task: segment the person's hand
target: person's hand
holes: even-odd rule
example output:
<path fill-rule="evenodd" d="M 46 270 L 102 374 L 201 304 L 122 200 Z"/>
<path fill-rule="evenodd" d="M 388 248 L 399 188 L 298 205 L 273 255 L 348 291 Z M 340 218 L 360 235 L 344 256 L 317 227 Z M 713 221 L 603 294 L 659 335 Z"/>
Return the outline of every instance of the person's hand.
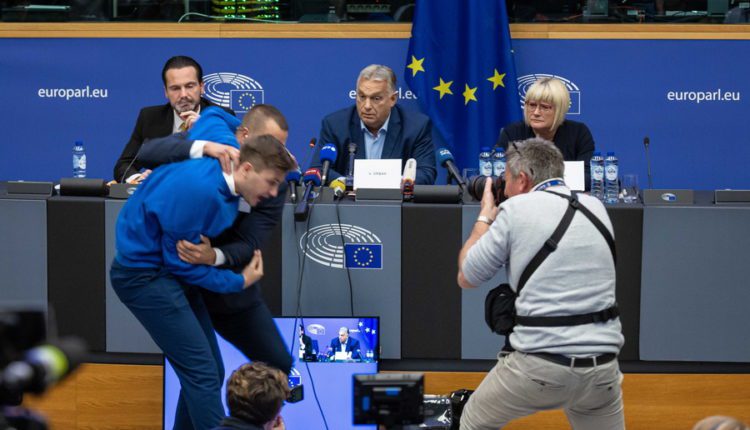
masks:
<path fill-rule="evenodd" d="M 489 177 L 486 180 L 482 198 L 480 208 L 479 216 L 485 216 L 491 220 L 494 221 L 496 217 L 499 210 L 495 202 L 495 197 L 492 192 L 493 178 Z"/>
<path fill-rule="evenodd" d="M 136 181 L 136 183 L 140 183 L 144 181 L 150 174 L 153 171 L 149 169 L 147 169 L 142 172 L 141 172 L 140 176 Z"/>
<path fill-rule="evenodd" d="M 203 149 L 203 154 L 216 159 L 220 162 L 222 170 L 227 174 L 231 173 L 232 167 L 232 163 L 237 166 L 239 163 L 239 156 L 240 152 L 237 148 L 227 145 L 211 142 L 207 142 Z"/>
<path fill-rule="evenodd" d="M 243 269 L 242 274 L 245 280 L 244 287 L 246 288 L 258 281 L 263 277 L 263 264 L 262 255 L 260 250 L 255 250 L 253 257 L 248 265 Z"/>
<path fill-rule="evenodd" d="M 185 130 L 189 130 L 192 126 L 200 117 L 198 113 L 194 111 L 186 111 L 179 114 L 180 118 L 185 122 L 184 126 Z"/>
<path fill-rule="evenodd" d="M 213 265 L 216 259 L 216 253 L 212 247 L 209 239 L 201 234 L 201 244 L 194 244 L 185 240 L 179 240 L 176 247 L 179 258 L 186 263 L 195 264 Z"/>

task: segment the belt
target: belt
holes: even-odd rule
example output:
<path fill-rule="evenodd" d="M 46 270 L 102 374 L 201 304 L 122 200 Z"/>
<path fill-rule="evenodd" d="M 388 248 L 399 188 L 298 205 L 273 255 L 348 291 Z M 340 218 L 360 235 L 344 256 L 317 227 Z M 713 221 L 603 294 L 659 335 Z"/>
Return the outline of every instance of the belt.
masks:
<path fill-rule="evenodd" d="M 536 356 L 545 360 L 568 367 L 592 367 L 605 364 L 616 359 L 617 355 L 613 353 L 609 353 L 591 357 L 581 358 L 569 357 L 561 354 L 543 353 L 529 353 L 528 355 Z"/>

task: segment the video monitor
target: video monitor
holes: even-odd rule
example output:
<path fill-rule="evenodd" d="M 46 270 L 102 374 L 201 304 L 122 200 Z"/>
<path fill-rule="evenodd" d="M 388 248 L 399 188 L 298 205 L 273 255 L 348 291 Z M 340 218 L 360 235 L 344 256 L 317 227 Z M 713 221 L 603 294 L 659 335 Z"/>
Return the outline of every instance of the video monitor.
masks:
<path fill-rule="evenodd" d="M 284 317 L 275 319 L 276 325 L 294 359 L 294 364 L 289 378 L 291 387 L 302 384 L 304 388 L 304 398 L 301 402 L 285 404 L 281 413 L 288 429 L 310 429 L 325 428 L 324 419 L 329 429 L 375 429 L 375 426 L 353 425 L 353 375 L 358 374 L 376 374 L 378 370 L 379 352 L 379 321 L 377 317 L 320 317 L 302 318 Z M 164 399 L 163 419 L 164 429 L 171 430 L 180 389 L 179 381 L 167 359 L 164 361 Z M 248 361 L 244 355 L 218 335 L 217 338 L 225 369 L 225 376 L 222 388 L 222 401 L 226 409 L 226 381 L 233 371 Z M 304 330 L 305 338 L 301 336 L 300 325 Z M 345 338 L 343 348 L 340 338 Z M 307 339 L 308 345 L 300 339 Z"/>

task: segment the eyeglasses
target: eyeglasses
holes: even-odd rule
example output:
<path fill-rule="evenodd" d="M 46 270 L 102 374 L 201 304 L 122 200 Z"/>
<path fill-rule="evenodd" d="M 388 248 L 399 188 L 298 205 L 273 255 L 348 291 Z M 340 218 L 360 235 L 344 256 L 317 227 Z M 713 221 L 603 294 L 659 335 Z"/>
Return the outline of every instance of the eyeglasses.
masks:
<path fill-rule="evenodd" d="M 525 105 L 530 112 L 535 112 L 538 108 L 540 109 L 542 113 L 549 113 L 553 111 L 554 110 L 554 106 L 546 103 L 528 102 L 526 102 Z"/>

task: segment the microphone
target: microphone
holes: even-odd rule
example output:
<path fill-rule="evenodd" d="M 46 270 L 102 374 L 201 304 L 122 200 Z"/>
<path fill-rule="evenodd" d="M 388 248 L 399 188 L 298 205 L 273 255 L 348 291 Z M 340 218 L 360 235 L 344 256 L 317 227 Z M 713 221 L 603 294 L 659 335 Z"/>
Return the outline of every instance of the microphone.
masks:
<path fill-rule="evenodd" d="M 317 145 L 317 141 L 315 137 L 314 137 L 310 139 L 310 141 L 307 148 L 309 148 L 305 162 L 303 164 L 299 164 L 300 168 L 305 165 L 309 165 L 310 162 L 313 154 L 315 152 L 314 149 Z"/>
<path fill-rule="evenodd" d="M 288 172 L 286 179 L 289 185 L 290 195 L 290 199 L 292 203 L 296 203 L 297 200 L 296 189 L 298 185 L 301 178 L 301 172 L 299 166 L 296 169 Z"/>
<path fill-rule="evenodd" d="M 650 158 L 649 153 L 650 138 L 647 135 L 643 140 L 644 145 L 647 164 L 647 169 L 648 185 L 649 189 L 653 189 L 652 178 Z"/>
<path fill-rule="evenodd" d="M 406 161 L 403 172 L 402 183 L 402 191 L 404 195 L 404 198 L 412 198 L 414 189 L 414 185 L 416 178 L 416 174 L 417 162 L 415 158 L 411 158 Z"/>
<path fill-rule="evenodd" d="M 340 177 L 335 179 L 330 183 L 330 187 L 334 192 L 334 199 L 338 200 L 339 199 L 343 198 L 346 187 L 346 181 L 344 177 Z"/>
<path fill-rule="evenodd" d="M 307 219 L 309 212 L 311 195 L 313 187 L 321 185 L 321 178 L 319 169 L 315 168 L 309 168 L 303 177 L 303 181 L 306 185 L 303 195 L 296 207 L 294 213 L 295 221 L 303 221 Z"/>
<path fill-rule="evenodd" d="M 353 190 L 353 177 L 355 160 L 356 156 L 357 144 L 351 141 L 348 146 L 348 159 L 346 177 L 346 190 Z"/>
<path fill-rule="evenodd" d="M 449 176 L 454 177 L 460 188 L 464 190 L 466 186 L 465 182 L 458 169 L 455 164 L 454 159 L 450 151 L 445 148 L 441 148 L 438 152 L 438 160 L 441 165 L 448 170 Z"/>
<path fill-rule="evenodd" d="M 335 162 L 337 157 L 337 150 L 336 145 L 330 143 L 326 143 L 322 148 L 320 152 L 320 159 L 322 163 L 321 183 L 325 185 L 326 183 L 331 164 Z"/>

